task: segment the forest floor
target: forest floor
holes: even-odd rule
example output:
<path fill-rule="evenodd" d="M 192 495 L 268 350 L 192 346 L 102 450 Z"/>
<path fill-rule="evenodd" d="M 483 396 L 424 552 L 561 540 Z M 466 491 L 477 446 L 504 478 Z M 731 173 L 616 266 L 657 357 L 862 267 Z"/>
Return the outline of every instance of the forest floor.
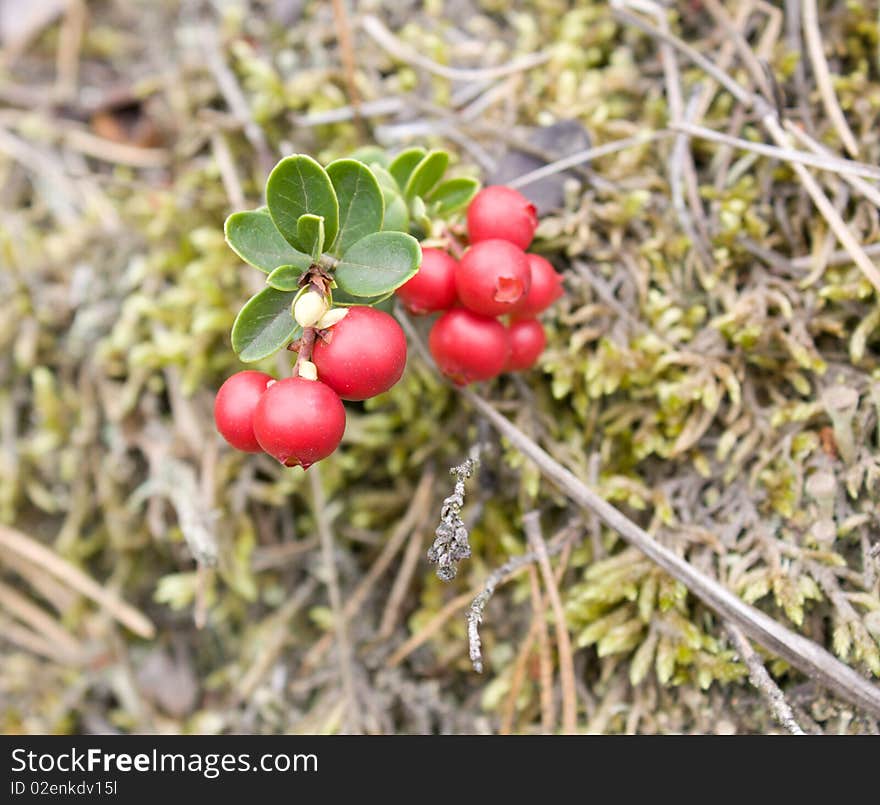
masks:
<path fill-rule="evenodd" d="M 328 733 L 640 732 L 644 733 L 877 732 L 880 713 L 880 443 L 880 134 L 880 36 L 874 3 L 689 0 L 665 8 L 651 0 L 359 2 L 275 0 L 212 3 L 32 0 L 0 4 L 0 210 L 0 727 L 6 733 Z M 543 214 L 534 245 L 565 275 L 566 295 L 546 317 L 549 346 L 536 371 L 458 392 L 442 381 L 423 352 L 424 323 L 405 320 L 412 339 L 407 373 L 391 393 L 350 408 L 343 448 L 307 473 L 229 451 L 212 428 L 212 397 L 224 378 L 241 367 L 229 346 L 229 326 L 255 279 L 223 242 L 223 220 L 232 211 L 257 207 L 267 173 L 281 156 L 306 152 L 325 162 L 372 143 L 393 152 L 413 143 L 448 148 L 458 173 L 519 187 Z M 454 480 L 448 473 L 477 447 L 481 458 L 461 509 L 473 551 L 452 582 L 440 581 L 425 556 Z M 290 353 L 262 363 L 267 370 L 289 373 Z M 618 508 L 617 521 L 590 494 Z"/>

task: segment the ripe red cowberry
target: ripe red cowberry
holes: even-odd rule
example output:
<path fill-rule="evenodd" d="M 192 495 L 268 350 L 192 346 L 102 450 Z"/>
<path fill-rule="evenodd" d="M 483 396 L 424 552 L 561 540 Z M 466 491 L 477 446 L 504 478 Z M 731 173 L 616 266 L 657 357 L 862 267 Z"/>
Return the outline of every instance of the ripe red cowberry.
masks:
<path fill-rule="evenodd" d="M 318 378 L 345 400 L 363 400 L 388 390 L 401 378 L 406 362 L 406 338 L 399 324 L 387 313 L 365 306 L 350 307 L 346 316 L 327 331 L 327 340 L 319 339 L 314 348 L 312 359 L 318 370 Z"/>
<path fill-rule="evenodd" d="M 471 201 L 467 213 L 467 224 L 470 243 L 475 243 L 491 239 L 501 239 L 511 242 L 524 251 L 532 241 L 538 221 L 535 207 L 518 191 L 502 185 L 484 187 Z"/>
<path fill-rule="evenodd" d="M 261 452 L 261 448 L 254 434 L 253 425 L 254 412 L 259 400 L 273 379 L 270 375 L 258 371 L 248 370 L 232 375 L 221 386 L 216 396 L 214 406 L 214 416 L 217 429 L 223 437 L 231 446 L 246 452 Z"/>
<path fill-rule="evenodd" d="M 546 337 L 542 325 L 535 319 L 525 319 L 512 322 L 507 330 L 510 344 L 510 350 L 505 370 L 510 371 L 517 371 L 531 368 L 535 363 L 546 345 Z"/>
<path fill-rule="evenodd" d="M 261 397 L 254 413 L 253 430 L 261 448 L 287 466 L 301 466 L 305 469 L 331 454 L 339 444 L 345 428 L 345 410 L 337 394 L 324 383 L 297 377 L 289 377 L 273 383 Z"/>
<path fill-rule="evenodd" d="M 456 299 L 455 273 L 457 261 L 445 252 L 434 248 L 422 247 L 422 262 L 417 274 L 397 290 L 397 294 L 409 311 L 417 315 L 421 315 L 451 308 Z"/>
<path fill-rule="evenodd" d="M 479 315 L 463 308 L 456 308 L 445 313 L 434 323 L 429 336 L 429 345 L 431 353 L 442 372 L 453 380 L 456 385 L 462 386 L 474 381 L 487 380 L 499 374 L 504 369 L 509 349 L 507 329 L 495 319 Z"/>
<path fill-rule="evenodd" d="M 535 254 L 526 255 L 530 267 L 531 277 L 531 284 L 528 292 L 517 304 L 513 312 L 514 316 L 518 318 L 530 318 L 536 316 L 547 308 L 563 294 L 562 283 L 562 277 L 545 258 Z"/>
<path fill-rule="evenodd" d="M 525 252 L 507 241 L 494 239 L 482 241 L 470 247 L 461 259 L 456 270 L 456 288 L 459 299 L 469 309 L 485 316 L 497 316 L 512 312 L 519 301 L 529 292 L 531 274 Z"/>

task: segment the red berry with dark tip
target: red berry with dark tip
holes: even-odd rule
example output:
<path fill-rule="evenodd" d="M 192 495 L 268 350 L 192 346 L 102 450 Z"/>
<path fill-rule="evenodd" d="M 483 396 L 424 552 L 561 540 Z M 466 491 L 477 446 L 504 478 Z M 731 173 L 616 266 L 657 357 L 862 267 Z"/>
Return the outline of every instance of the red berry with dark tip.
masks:
<path fill-rule="evenodd" d="M 345 427 L 345 409 L 337 394 L 324 383 L 297 377 L 289 377 L 273 383 L 260 398 L 254 413 L 254 433 L 261 448 L 287 466 L 302 466 L 305 470 L 314 463 L 330 455 L 340 443 Z"/>
<path fill-rule="evenodd" d="M 254 434 L 253 425 L 254 412 L 260 399 L 273 379 L 270 375 L 258 371 L 248 370 L 232 375 L 222 384 L 216 396 L 214 406 L 214 416 L 217 429 L 226 441 L 235 448 L 247 452 L 261 453 L 261 448 Z"/>
<path fill-rule="evenodd" d="M 546 346 L 546 336 L 542 325 L 535 319 L 525 319 L 512 322 L 508 329 L 508 335 L 510 346 L 509 355 L 505 369 L 509 371 L 516 371 L 528 369 L 534 365 Z"/>
<path fill-rule="evenodd" d="M 421 315 L 451 308 L 456 300 L 455 272 L 458 262 L 445 252 L 434 248 L 422 247 L 422 262 L 417 274 L 396 290 L 397 294 L 409 311 L 417 315 Z"/>
<path fill-rule="evenodd" d="M 508 241 L 495 239 L 482 241 L 470 247 L 461 259 L 456 270 L 456 289 L 459 300 L 469 309 L 484 316 L 498 316 L 512 312 L 530 289 L 531 273 L 525 253 Z"/>
<path fill-rule="evenodd" d="M 367 306 L 350 307 L 347 316 L 326 331 L 326 340 L 319 338 L 314 347 L 312 360 L 317 368 L 319 379 L 344 399 L 354 401 L 367 399 L 387 391 L 400 379 L 405 367 L 407 351 L 405 336 L 400 326 L 393 317 L 386 313 Z"/>
<path fill-rule="evenodd" d="M 509 348 L 507 329 L 495 319 L 479 315 L 462 307 L 445 312 L 434 324 L 429 335 L 430 351 L 440 370 L 458 385 L 462 386 L 475 381 L 487 380 L 496 376 L 503 370 L 507 360 Z"/>
<path fill-rule="evenodd" d="M 475 243 L 491 239 L 501 239 L 511 242 L 524 251 L 532 241 L 538 221 L 535 207 L 518 191 L 502 185 L 484 187 L 471 201 L 467 213 L 467 224 L 470 243 Z"/>
<path fill-rule="evenodd" d="M 514 316 L 524 318 L 534 317 L 546 309 L 563 294 L 562 277 L 545 258 L 535 254 L 526 254 L 530 269 L 530 287 L 528 292 L 517 304 L 513 312 Z"/>

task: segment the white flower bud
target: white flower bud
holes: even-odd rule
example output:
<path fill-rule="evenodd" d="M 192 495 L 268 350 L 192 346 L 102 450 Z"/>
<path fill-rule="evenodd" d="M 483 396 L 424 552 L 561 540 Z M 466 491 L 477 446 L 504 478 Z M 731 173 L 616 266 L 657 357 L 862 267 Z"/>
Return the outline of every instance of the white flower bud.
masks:
<path fill-rule="evenodd" d="M 317 368 L 313 362 L 309 361 L 304 361 L 299 364 L 299 377 L 309 380 L 315 381 L 318 377 Z"/>
<path fill-rule="evenodd" d="M 349 309 L 344 307 L 339 307 L 327 311 L 327 312 L 316 325 L 317 329 L 326 329 L 339 323 L 347 314 Z"/>
<path fill-rule="evenodd" d="M 305 328 L 314 326 L 327 312 L 328 306 L 326 298 L 321 294 L 312 290 L 308 290 L 300 296 L 295 302 L 293 308 L 293 314 L 294 318 L 299 325 Z"/>

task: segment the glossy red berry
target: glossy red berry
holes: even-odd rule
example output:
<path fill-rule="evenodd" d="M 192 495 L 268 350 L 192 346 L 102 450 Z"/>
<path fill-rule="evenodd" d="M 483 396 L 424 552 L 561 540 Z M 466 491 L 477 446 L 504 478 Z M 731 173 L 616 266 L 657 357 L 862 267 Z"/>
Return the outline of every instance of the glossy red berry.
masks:
<path fill-rule="evenodd" d="M 451 308 L 456 300 L 455 272 L 458 262 L 445 252 L 434 248 L 422 247 L 422 262 L 417 274 L 397 290 L 397 294 L 409 311 L 417 315 L 421 315 Z"/>
<path fill-rule="evenodd" d="M 350 307 L 346 316 L 327 331 L 327 340 L 319 339 L 314 348 L 312 359 L 317 368 L 319 379 L 345 400 L 363 400 L 388 390 L 399 380 L 405 367 L 407 351 L 405 336 L 399 324 L 387 313 L 365 306 Z"/>
<path fill-rule="evenodd" d="M 254 412 L 259 400 L 273 379 L 270 375 L 256 371 L 248 370 L 232 375 L 221 386 L 216 396 L 214 406 L 214 416 L 217 429 L 226 441 L 235 448 L 247 452 L 261 452 L 261 448 L 254 434 L 253 425 Z"/>
<path fill-rule="evenodd" d="M 334 452 L 341 440 L 345 426 L 345 410 L 337 394 L 324 383 L 297 377 L 289 377 L 273 383 L 260 398 L 254 413 L 254 433 L 261 448 L 287 466 L 301 466 L 305 469 Z"/>
<path fill-rule="evenodd" d="M 479 315 L 461 307 L 445 312 L 434 324 L 429 335 L 430 351 L 440 370 L 458 385 L 465 385 L 471 382 L 491 379 L 502 371 L 507 360 L 509 347 L 507 329 L 495 319 Z"/>
<path fill-rule="evenodd" d="M 494 239 L 482 241 L 470 247 L 462 258 L 456 270 L 456 287 L 459 300 L 469 309 L 484 316 L 497 316 L 512 312 L 529 290 L 531 274 L 525 252 L 507 241 Z"/>
<path fill-rule="evenodd" d="M 562 277 L 545 258 L 535 254 L 526 254 L 529 265 L 531 281 L 529 291 L 517 304 L 513 312 L 517 318 L 530 318 L 536 316 L 547 308 L 563 294 Z"/>
<path fill-rule="evenodd" d="M 501 239 L 511 242 L 524 251 L 532 241 L 538 221 L 535 207 L 518 191 L 502 185 L 484 187 L 472 200 L 467 210 L 467 223 L 470 242 L 475 243 L 491 239 Z"/>
<path fill-rule="evenodd" d="M 510 351 L 505 369 L 509 371 L 517 371 L 531 368 L 543 351 L 546 344 L 546 336 L 542 325 L 535 319 L 515 320 L 508 328 Z"/>

